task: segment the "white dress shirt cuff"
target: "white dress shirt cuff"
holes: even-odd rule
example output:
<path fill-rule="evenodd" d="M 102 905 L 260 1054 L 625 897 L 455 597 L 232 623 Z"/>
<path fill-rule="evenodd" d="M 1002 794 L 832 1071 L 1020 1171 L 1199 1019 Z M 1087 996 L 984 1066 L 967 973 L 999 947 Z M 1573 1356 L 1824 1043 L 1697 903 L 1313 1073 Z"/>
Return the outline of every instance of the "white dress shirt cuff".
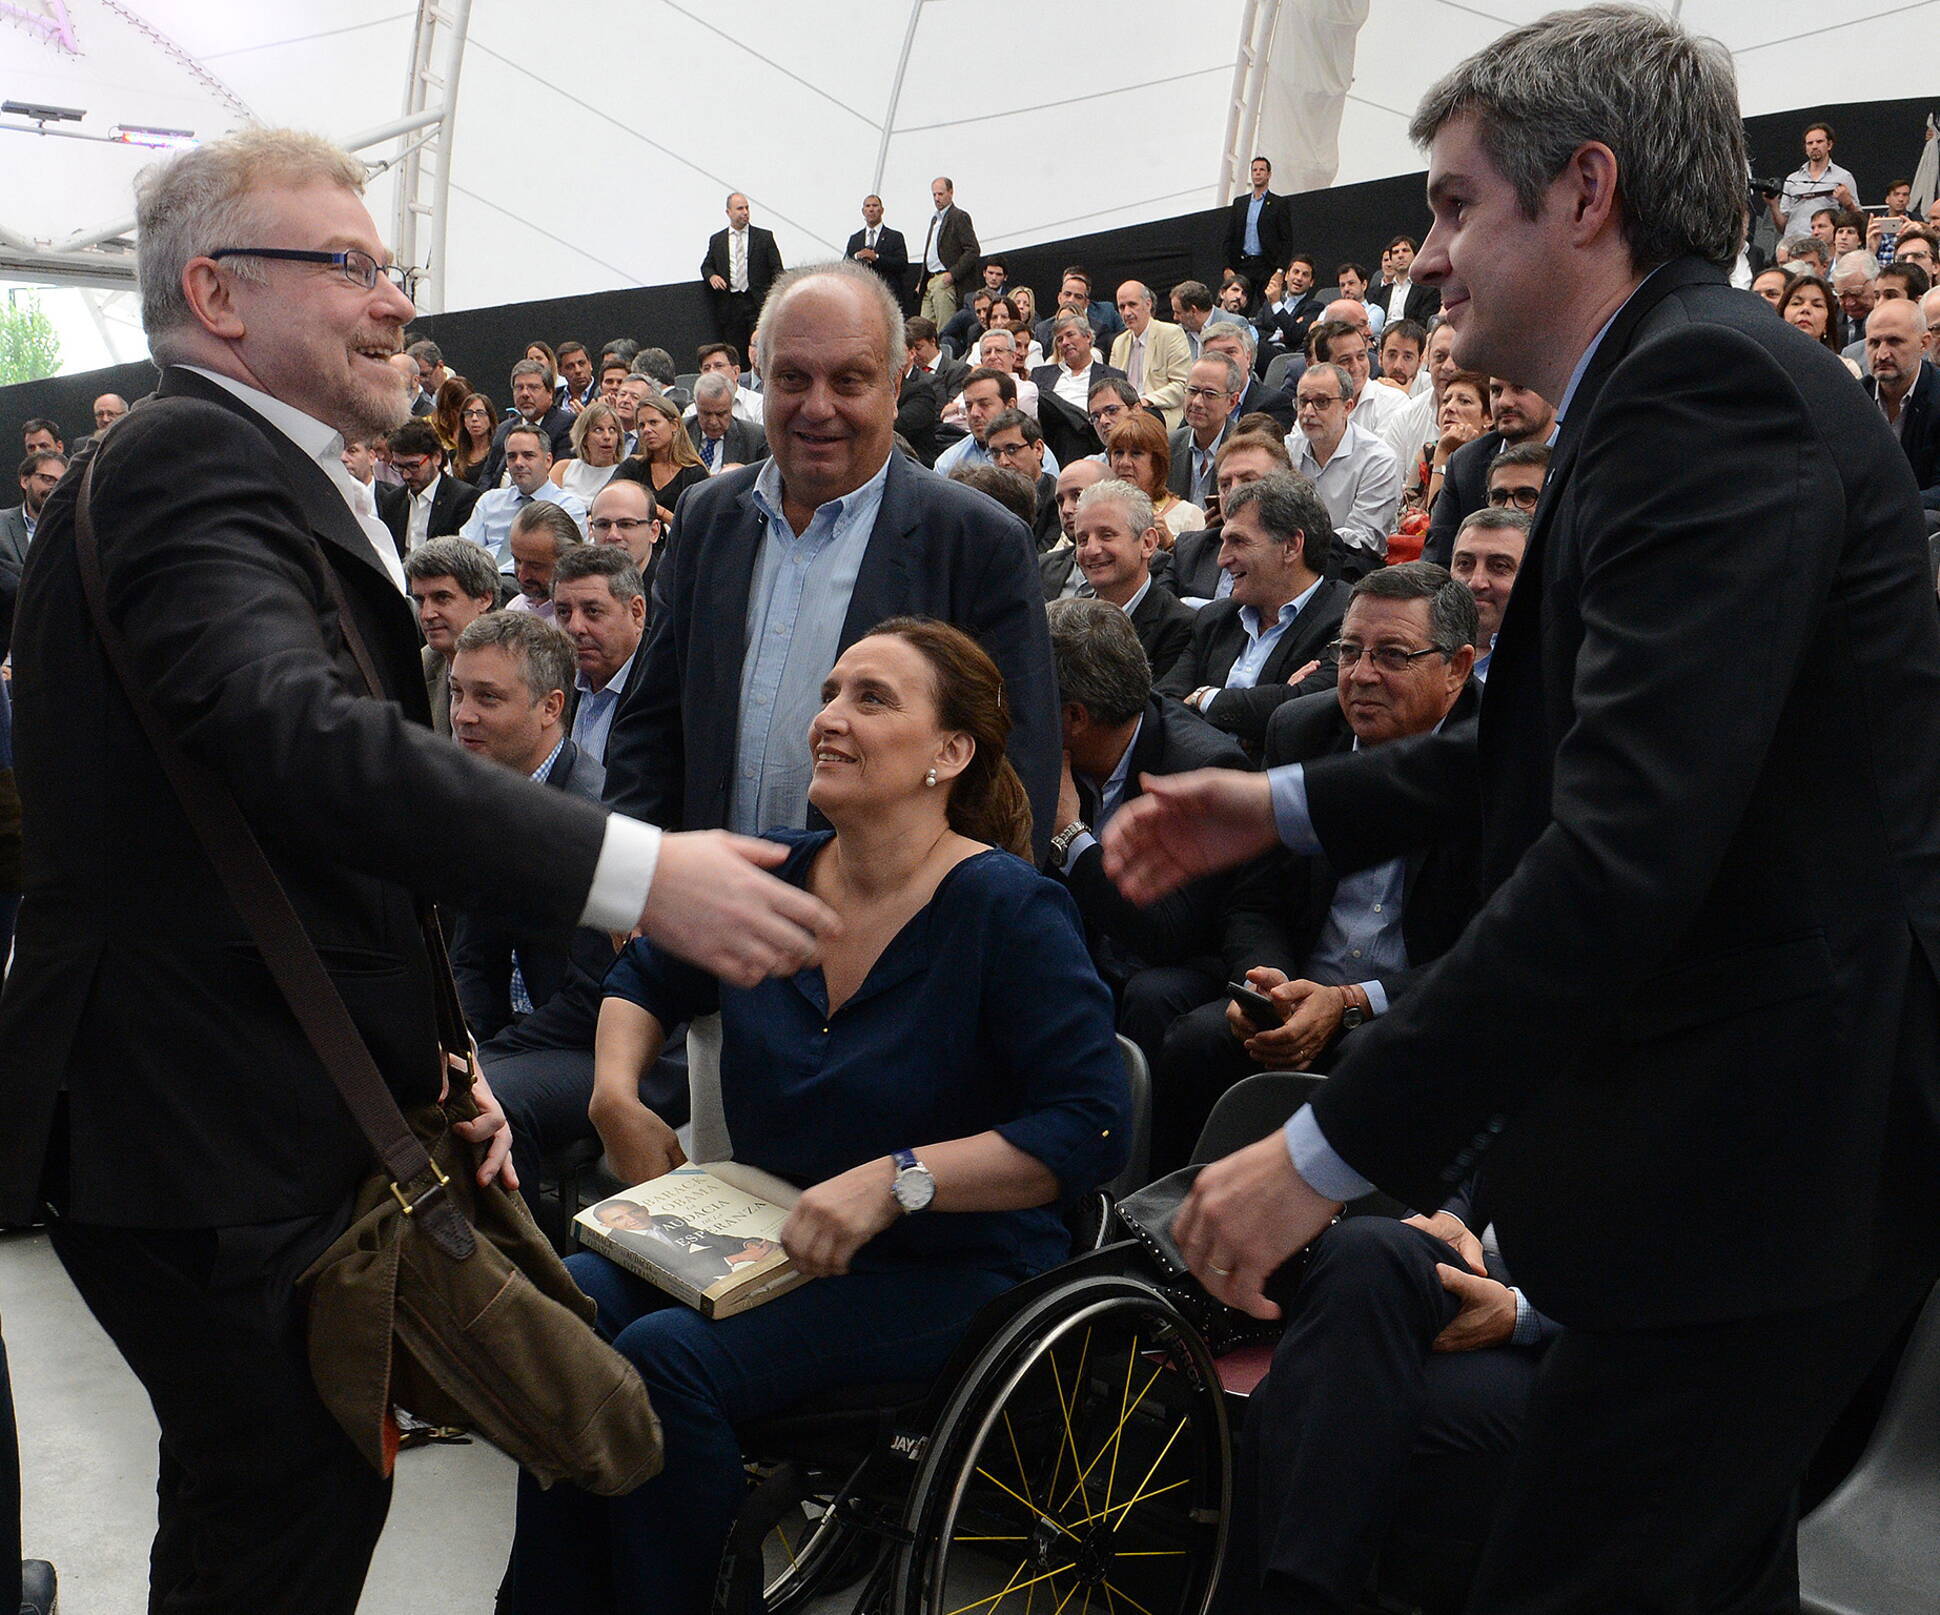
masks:
<path fill-rule="evenodd" d="M 1358 1174 L 1329 1145 L 1310 1107 L 1304 1105 L 1285 1126 L 1284 1135 L 1290 1159 L 1295 1169 L 1308 1186 L 1323 1197 L 1344 1203 L 1374 1192 L 1376 1186 Z"/>
<path fill-rule="evenodd" d="M 663 832 L 657 827 L 613 813 L 606 819 L 606 828 L 591 887 L 579 923 L 608 932 L 630 932 L 638 924 L 653 881 Z"/>
<path fill-rule="evenodd" d="M 1279 838 L 1288 849 L 1297 853 L 1311 855 L 1321 851 L 1310 816 L 1302 764 L 1291 764 L 1268 770 L 1272 808 Z"/>

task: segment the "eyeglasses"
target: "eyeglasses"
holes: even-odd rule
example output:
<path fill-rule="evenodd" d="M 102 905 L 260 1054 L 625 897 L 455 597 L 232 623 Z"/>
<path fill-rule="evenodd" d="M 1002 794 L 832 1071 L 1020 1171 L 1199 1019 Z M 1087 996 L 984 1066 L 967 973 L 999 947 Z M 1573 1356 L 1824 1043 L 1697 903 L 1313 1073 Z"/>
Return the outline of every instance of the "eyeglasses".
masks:
<path fill-rule="evenodd" d="M 1513 488 L 1495 487 L 1488 490 L 1487 499 L 1490 506 L 1503 507 L 1512 503 L 1518 508 L 1526 512 L 1533 511 L 1537 506 L 1540 494 L 1540 488 L 1520 487 Z"/>
<path fill-rule="evenodd" d="M 393 454 L 391 461 L 392 466 L 399 471 L 412 474 L 419 472 L 432 462 L 430 456 L 401 457 Z"/>
<path fill-rule="evenodd" d="M 1200 388 L 1187 386 L 1186 397 L 1211 401 L 1229 396 L 1224 388 Z"/>
<path fill-rule="evenodd" d="M 592 518 L 588 524 L 590 530 L 595 533 L 605 533 L 615 531 L 629 535 L 641 529 L 655 525 L 651 519 L 641 518 L 612 518 Z"/>
<path fill-rule="evenodd" d="M 1357 642 L 1342 640 L 1333 643 L 1329 648 L 1341 667 L 1350 668 L 1358 664 L 1363 655 L 1368 656 L 1378 671 L 1390 674 L 1404 673 L 1415 660 L 1436 654 L 1449 655 L 1434 646 L 1412 651 L 1390 645 L 1365 647 Z"/>
<path fill-rule="evenodd" d="M 1030 446 L 1026 441 L 1020 441 L 1003 445 L 988 445 L 988 451 L 993 459 L 1004 460 L 1024 455 Z"/>
<path fill-rule="evenodd" d="M 1334 394 L 1332 395 L 1300 395 L 1297 399 L 1297 409 L 1311 408 L 1323 409 L 1345 402 L 1345 395 Z"/>
<path fill-rule="evenodd" d="M 1126 406 L 1119 403 L 1089 412 L 1088 419 L 1094 427 L 1117 420 L 1126 410 Z"/>
<path fill-rule="evenodd" d="M 309 263 L 334 267 L 352 284 L 366 290 L 374 289 L 381 276 L 408 297 L 413 298 L 423 271 L 402 265 L 381 263 L 371 255 L 358 249 L 338 251 L 284 249 L 222 248 L 206 255 L 214 260 L 232 257 L 248 257 L 280 261 Z"/>

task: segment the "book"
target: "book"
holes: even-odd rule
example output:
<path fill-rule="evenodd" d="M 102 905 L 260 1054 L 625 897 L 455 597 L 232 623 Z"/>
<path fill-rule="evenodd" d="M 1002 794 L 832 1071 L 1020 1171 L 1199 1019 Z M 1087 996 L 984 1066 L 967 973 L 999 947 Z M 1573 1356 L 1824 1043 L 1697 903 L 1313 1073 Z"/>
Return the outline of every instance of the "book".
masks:
<path fill-rule="evenodd" d="M 778 1235 L 790 1206 L 759 1196 L 732 1180 L 751 1176 L 731 1162 L 714 1167 L 688 1165 L 628 1189 L 581 1211 L 575 1220 L 579 1243 L 610 1259 L 711 1318 L 728 1318 L 766 1302 L 806 1281 L 781 1246 Z"/>

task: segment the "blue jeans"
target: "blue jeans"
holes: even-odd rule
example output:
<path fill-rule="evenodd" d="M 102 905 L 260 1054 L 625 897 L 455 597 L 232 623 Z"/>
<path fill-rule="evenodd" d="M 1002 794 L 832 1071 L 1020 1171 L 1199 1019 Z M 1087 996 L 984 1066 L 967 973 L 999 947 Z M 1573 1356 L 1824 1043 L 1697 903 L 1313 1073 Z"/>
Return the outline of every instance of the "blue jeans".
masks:
<path fill-rule="evenodd" d="M 724 1544 L 746 1488 L 735 1426 L 840 1386 L 880 1381 L 921 1380 L 937 1374 L 976 1311 L 1015 1282 L 1005 1275 L 980 1270 L 930 1268 L 819 1279 L 734 1319 L 711 1321 L 602 1257 L 582 1252 L 567 1263 L 578 1285 L 598 1303 L 597 1328 L 639 1368 L 663 1425 L 666 1459 L 662 1473 L 624 1497 L 603 1500 L 564 1483 L 544 1491 L 525 1474 L 520 1479 L 516 1531 L 502 1610 L 522 1615 L 705 1615 Z"/>

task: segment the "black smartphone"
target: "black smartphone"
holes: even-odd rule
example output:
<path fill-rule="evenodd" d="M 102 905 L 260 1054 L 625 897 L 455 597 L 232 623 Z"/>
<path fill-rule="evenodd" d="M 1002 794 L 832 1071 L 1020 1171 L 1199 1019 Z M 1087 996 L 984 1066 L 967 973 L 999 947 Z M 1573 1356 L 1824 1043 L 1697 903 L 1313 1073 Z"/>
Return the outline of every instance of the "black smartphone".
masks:
<path fill-rule="evenodd" d="M 1227 991 L 1232 1002 L 1238 1005 L 1244 1018 L 1257 1030 L 1266 1031 L 1282 1025 L 1283 1019 L 1271 999 L 1246 983 L 1236 981 L 1227 983 Z"/>

